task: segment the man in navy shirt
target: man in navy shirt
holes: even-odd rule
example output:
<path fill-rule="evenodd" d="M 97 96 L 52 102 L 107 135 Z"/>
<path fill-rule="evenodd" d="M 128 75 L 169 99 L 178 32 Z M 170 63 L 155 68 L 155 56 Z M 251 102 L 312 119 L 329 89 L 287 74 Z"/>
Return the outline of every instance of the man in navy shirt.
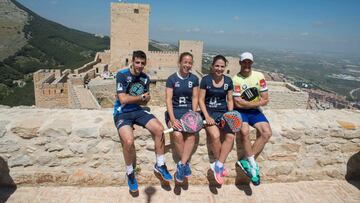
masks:
<path fill-rule="evenodd" d="M 156 163 L 154 167 L 154 171 L 160 174 L 165 181 L 172 181 L 172 176 L 170 175 L 164 162 L 164 142 L 163 127 L 159 120 L 155 118 L 153 114 L 143 109 L 140 105 L 144 105 L 148 103 L 150 99 L 149 89 L 150 79 L 143 71 L 146 64 L 146 54 L 142 51 L 134 51 L 130 68 L 123 69 L 118 72 L 116 76 L 116 81 L 117 99 L 114 106 L 114 119 L 115 125 L 118 130 L 119 135 L 123 142 L 123 152 L 127 170 L 128 183 L 130 191 L 134 192 L 138 191 L 138 186 L 133 167 L 134 162 L 133 155 L 135 152 L 133 146 L 134 142 L 133 125 L 136 124 L 144 127 L 149 130 L 155 139 L 155 143 Z"/>

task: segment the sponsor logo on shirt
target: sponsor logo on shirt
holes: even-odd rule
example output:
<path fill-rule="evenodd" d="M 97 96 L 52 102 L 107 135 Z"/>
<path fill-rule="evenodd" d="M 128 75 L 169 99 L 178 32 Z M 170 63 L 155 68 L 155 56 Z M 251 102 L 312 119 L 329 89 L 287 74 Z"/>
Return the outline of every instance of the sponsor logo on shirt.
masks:
<path fill-rule="evenodd" d="M 173 86 L 177 87 L 180 87 L 180 83 L 178 81 L 174 83 L 176 84 Z"/>
<path fill-rule="evenodd" d="M 224 89 L 225 91 L 228 90 L 228 84 L 224 84 Z"/>
<path fill-rule="evenodd" d="M 247 89 L 249 87 L 245 84 L 243 84 L 242 87 L 243 90 Z"/>
<path fill-rule="evenodd" d="M 146 84 L 148 79 L 146 78 L 140 78 L 141 81 L 145 84 Z"/>
<path fill-rule="evenodd" d="M 260 87 L 262 88 L 266 87 L 266 84 L 265 79 L 261 79 L 263 80 L 260 80 Z"/>
<path fill-rule="evenodd" d="M 127 79 L 126 79 L 128 83 L 132 82 L 132 77 L 131 76 L 127 76 Z"/>
<path fill-rule="evenodd" d="M 123 91 L 123 87 L 121 83 L 118 83 L 117 87 L 117 91 Z"/>
<path fill-rule="evenodd" d="M 239 86 L 235 86 L 234 88 L 234 92 L 241 92 L 241 87 Z"/>

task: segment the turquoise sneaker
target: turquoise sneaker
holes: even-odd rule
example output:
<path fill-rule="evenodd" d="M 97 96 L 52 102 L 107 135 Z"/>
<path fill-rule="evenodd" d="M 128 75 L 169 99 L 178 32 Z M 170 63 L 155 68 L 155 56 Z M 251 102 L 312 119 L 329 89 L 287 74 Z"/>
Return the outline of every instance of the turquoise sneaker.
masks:
<path fill-rule="evenodd" d="M 245 174 L 250 178 L 252 178 L 252 168 L 250 164 L 247 159 L 242 159 L 238 161 L 237 162 L 238 166 L 242 169 Z"/>
<path fill-rule="evenodd" d="M 237 162 L 237 163 L 244 172 L 250 179 L 252 183 L 256 186 L 260 184 L 260 181 L 259 168 L 256 162 L 254 167 L 247 159 L 242 159 Z"/>
<path fill-rule="evenodd" d="M 252 165 L 252 176 L 251 181 L 255 186 L 260 185 L 260 178 L 259 167 L 257 163 L 255 161 L 255 163 L 250 165 Z"/>

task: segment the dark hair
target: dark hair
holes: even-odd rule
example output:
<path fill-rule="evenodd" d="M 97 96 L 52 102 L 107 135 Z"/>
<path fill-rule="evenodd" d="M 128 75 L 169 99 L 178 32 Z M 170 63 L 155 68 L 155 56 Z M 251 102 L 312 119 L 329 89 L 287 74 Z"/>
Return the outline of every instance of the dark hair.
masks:
<path fill-rule="evenodd" d="M 146 62 L 146 55 L 143 51 L 139 50 L 135 50 L 137 51 L 133 51 L 132 59 L 134 62 L 135 58 L 138 58 L 145 59 Z"/>
<path fill-rule="evenodd" d="M 228 61 L 223 55 L 217 55 L 213 58 L 212 65 L 213 67 L 214 65 L 215 64 L 217 60 L 223 60 L 225 63 L 225 67 L 227 65 Z"/>
<path fill-rule="evenodd" d="M 185 56 L 190 56 L 193 60 L 193 55 L 191 53 L 187 52 L 185 52 L 181 53 L 181 55 L 179 57 L 179 62 L 178 60 L 179 64 Z"/>

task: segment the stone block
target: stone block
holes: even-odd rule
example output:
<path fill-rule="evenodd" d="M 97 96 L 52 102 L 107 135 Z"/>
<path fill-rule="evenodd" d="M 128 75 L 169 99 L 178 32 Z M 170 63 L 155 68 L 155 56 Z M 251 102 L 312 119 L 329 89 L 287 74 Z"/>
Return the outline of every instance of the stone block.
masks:
<path fill-rule="evenodd" d="M 99 134 L 99 128 L 95 126 L 85 126 L 83 127 L 77 127 L 73 128 L 72 133 L 72 135 L 75 135 L 81 138 L 91 139 L 95 139 L 100 137 Z"/>
<path fill-rule="evenodd" d="M 0 140 L 0 153 L 12 153 L 20 150 L 20 146 L 18 142 L 13 140 Z"/>
<path fill-rule="evenodd" d="M 32 166 L 34 163 L 34 162 L 30 156 L 26 155 L 18 155 L 20 156 L 13 157 L 9 159 L 8 164 L 10 168 L 21 166 L 25 166 L 24 167 L 28 166 Z"/>
<path fill-rule="evenodd" d="M 25 139 L 31 139 L 38 136 L 38 131 L 45 121 L 45 118 L 41 117 L 35 117 L 31 119 L 24 119 L 17 121 L 14 122 L 10 128 L 10 131 L 15 134 Z"/>
<path fill-rule="evenodd" d="M 3 120 L 1 121 L 0 122 L 0 138 L 2 138 L 5 134 L 7 132 L 6 127 L 10 122 L 10 121 Z"/>
<path fill-rule="evenodd" d="M 355 153 L 360 151 L 360 143 L 348 143 L 341 145 L 341 152 L 346 153 L 353 152 Z"/>

